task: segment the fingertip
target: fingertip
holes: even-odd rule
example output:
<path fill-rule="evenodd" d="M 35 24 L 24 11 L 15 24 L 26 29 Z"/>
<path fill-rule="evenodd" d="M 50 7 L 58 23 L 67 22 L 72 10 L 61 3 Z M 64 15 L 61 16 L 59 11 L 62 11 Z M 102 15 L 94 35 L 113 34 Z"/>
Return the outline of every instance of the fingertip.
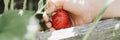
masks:
<path fill-rule="evenodd" d="M 52 27 L 52 23 L 51 22 L 47 22 L 46 25 L 49 29 L 50 31 L 54 31 L 56 30 Z"/>
<path fill-rule="evenodd" d="M 54 28 L 50 28 L 50 31 L 55 31 L 55 29 Z"/>
<path fill-rule="evenodd" d="M 51 22 L 46 22 L 46 26 L 49 28 L 52 28 L 52 26 Z"/>

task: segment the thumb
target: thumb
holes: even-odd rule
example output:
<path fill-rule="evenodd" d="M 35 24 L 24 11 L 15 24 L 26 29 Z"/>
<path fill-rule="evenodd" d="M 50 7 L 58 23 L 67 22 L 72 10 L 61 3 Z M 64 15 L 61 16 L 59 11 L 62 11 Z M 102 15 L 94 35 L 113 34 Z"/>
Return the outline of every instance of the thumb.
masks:
<path fill-rule="evenodd" d="M 48 0 L 48 9 L 46 11 L 47 14 L 49 14 L 59 9 L 62 9 L 63 1 L 64 0 Z"/>
<path fill-rule="evenodd" d="M 48 9 L 46 9 L 45 13 L 46 11 L 46 14 L 50 14 L 56 10 L 55 6 L 50 6 L 52 7 L 48 7 Z"/>

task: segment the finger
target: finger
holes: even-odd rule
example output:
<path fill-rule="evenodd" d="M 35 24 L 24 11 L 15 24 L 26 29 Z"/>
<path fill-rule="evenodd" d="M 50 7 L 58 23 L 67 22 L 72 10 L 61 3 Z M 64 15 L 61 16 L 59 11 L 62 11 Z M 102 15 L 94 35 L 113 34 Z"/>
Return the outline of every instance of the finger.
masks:
<path fill-rule="evenodd" d="M 46 25 L 48 28 L 52 28 L 52 26 L 51 22 L 47 22 Z"/>
<path fill-rule="evenodd" d="M 50 31 L 54 31 L 55 30 L 52 26 L 51 22 L 47 22 L 46 25 L 49 29 Z"/>
<path fill-rule="evenodd" d="M 52 27 L 52 25 L 49 19 L 49 17 L 45 12 L 43 15 L 43 19 L 44 19 L 47 27 L 50 28 Z"/>
<path fill-rule="evenodd" d="M 46 13 L 49 14 L 55 11 L 56 7 L 55 9 L 55 4 L 52 0 L 48 0 L 48 9 L 46 9 Z"/>
<path fill-rule="evenodd" d="M 54 28 L 50 28 L 50 31 L 55 31 L 55 29 Z"/>
<path fill-rule="evenodd" d="M 59 9 L 62 9 L 63 1 L 61 0 L 48 0 L 48 9 L 46 10 L 47 14 L 49 14 Z"/>
<path fill-rule="evenodd" d="M 47 12 L 43 13 L 43 20 L 45 20 L 45 22 L 49 22 L 49 16 L 45 13 Z"/>
<path fill-rule="evenodd" d="M 52 7 L 48 7 L 48 8 L 45 12 L 47 13 L 45 14 L 50 14 L 56 10 L 55 6 L 50 6 Z"/>

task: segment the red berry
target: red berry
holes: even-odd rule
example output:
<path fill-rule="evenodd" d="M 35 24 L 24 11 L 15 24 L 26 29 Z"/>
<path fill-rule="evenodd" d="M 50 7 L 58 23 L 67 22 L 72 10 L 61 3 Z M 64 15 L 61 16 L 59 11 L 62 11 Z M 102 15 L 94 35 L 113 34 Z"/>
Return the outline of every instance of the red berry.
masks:
<path fill-rule="evenodd" d="M 67 12 L 65 10 L 61 9 L 62 10 L 58 10 L 55 15 L 52 16 L 52 27 L 56 29 L 57 30 L 67 28 L 71 27 L 71 22 Z"/>

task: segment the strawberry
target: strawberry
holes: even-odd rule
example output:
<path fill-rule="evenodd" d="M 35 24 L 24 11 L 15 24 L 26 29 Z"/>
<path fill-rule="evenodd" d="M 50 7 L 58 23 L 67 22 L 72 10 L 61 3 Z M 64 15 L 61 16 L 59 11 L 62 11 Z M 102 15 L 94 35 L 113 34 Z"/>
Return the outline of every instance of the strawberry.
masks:
<path fill-rule="evenodd" d="M 71 22 L 67 12 L 65 10 L 61 9 L 62 10 L 58 10 L 55 15 L 52 16 L 52 27 L 56 29 L 57 30 L 67 28 L 71 27 Z"/>

